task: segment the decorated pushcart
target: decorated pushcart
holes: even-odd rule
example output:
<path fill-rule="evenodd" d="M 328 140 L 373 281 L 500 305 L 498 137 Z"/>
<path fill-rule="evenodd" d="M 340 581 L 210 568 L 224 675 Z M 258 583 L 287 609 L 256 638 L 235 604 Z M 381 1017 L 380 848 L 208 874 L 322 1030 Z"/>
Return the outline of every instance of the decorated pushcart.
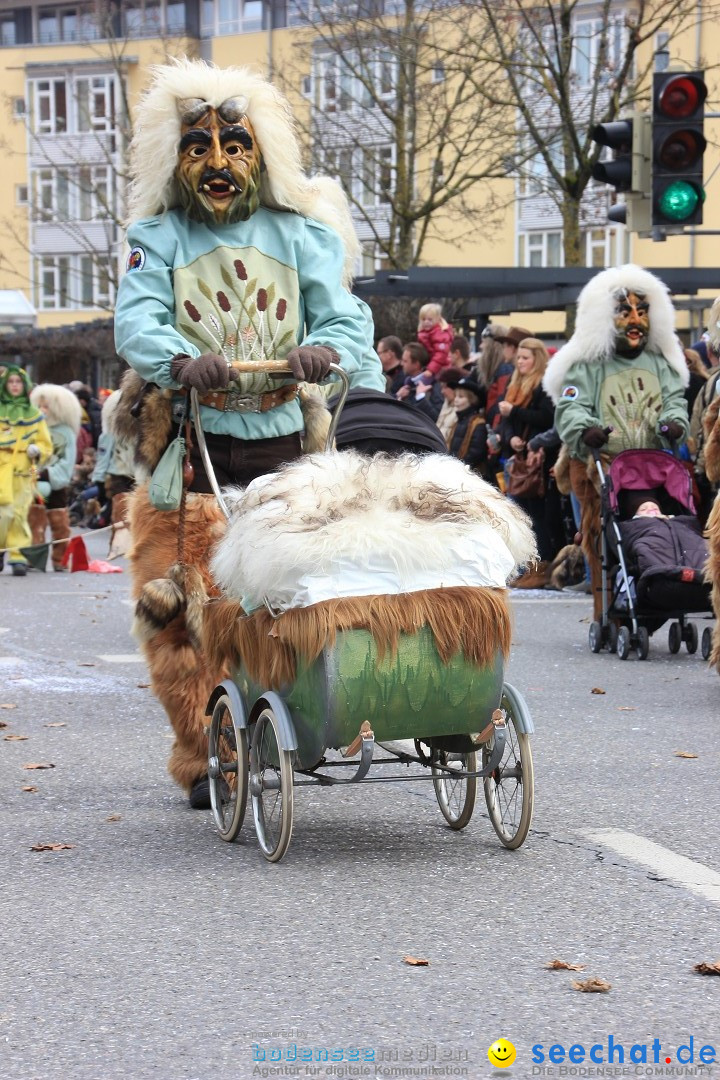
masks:
<path fill-rule="evenodd" d="M 274 863 L 284 856 L 292 836 L 296 788 L 391 782 L 431 782 L 443 818 L 452 829 L 462 830 L 472 818 L 481 781 L 491 825 L 506 848 L 518 848 L 527 838 L 533 811 L 532 719 L 521 693 L 503 680 L 512 635 L 506 577 L 535 553 L 533 535 L 522 512 L 456 460 L 439 455 L 366 458 L 352 451 L 315 453 L 236 491 L 218 490 L 195 407 L 196 430 L 205 468 L 230 525 L 213 558 L 213 575 L 223 595 L 206 603 L 203 646 L 231 674 L 215 688 L 208 703 L 208 770 L 213 818 L 221 839 L 233 842 L 240 833 L 249 797 L 258 840 L 264 857 Z M 344 385 L 339 408 L 348 389 L 344 371 L 332 366 Z M 327 435 L 331 448 L 338 409 Z"/>

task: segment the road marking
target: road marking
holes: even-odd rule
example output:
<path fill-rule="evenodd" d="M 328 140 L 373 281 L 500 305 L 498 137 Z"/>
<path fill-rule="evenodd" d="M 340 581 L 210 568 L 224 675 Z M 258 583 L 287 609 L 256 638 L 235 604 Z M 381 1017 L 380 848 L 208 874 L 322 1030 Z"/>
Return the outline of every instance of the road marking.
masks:
<path fill-rule="evenodd" d="M 144 663 L 145 659 L 143 655 L 138 653 L 132 654 L 97 654 L 99 659 L 112 663 Z"/>
<path fill-rule="evenodd" d="M 701 863 L 692 860 L 676 853 L 639 835 L 617 829 L 602 829 L 590 831 L 583 831 L 582 835 L 615 851 L 627 859 L 640 864 L 652 870 L 661 877 L 669 879 L 700 896 L 715 902 L 720 902 L 720 874 Z"/>

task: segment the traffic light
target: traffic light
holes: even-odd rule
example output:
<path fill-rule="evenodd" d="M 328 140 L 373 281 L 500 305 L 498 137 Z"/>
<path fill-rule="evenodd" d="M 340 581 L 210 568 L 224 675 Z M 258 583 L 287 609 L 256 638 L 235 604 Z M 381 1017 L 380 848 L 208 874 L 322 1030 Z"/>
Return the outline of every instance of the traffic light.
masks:
<path fill-rule="evenodd" d="M 703 157 L 707 144 L 703 132 L 704 108 L 707 92 L 703 71 L 670 73 L 666 72 L 654 73 L 652 123 L 652 227 L 667 232 L 681 232 L 685 226 L 700 224 L 703 219 Z"/>
<path fill-rule="evenodd" d="M 651 175 L 650 170 L 650 113 L 635 112 L 631 118 L 595 125 L 590 132 L 591 139 L 601 145 L 610 147 L 615 153 L 612 161 L 597 162 L 592 171 L 593 178 L 614 187 L 618 193 L 626 193 L 625 202 L 618 202 L 608 210 L 608 221 L 625 224 L 629 231 L 649 234 L 651 225 L 650 206 Z"/>

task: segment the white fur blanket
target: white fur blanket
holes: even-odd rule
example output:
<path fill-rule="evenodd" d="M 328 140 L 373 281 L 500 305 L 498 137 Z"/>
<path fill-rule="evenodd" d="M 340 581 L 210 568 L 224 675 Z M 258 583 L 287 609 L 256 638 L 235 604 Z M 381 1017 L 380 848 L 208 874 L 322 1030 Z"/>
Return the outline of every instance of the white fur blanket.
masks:
<path fill-rule="evenodd" d="M 538 557 L 530 523 L 523 511 L 458 460 L 444 455 L 363 456 L 354 451 L 312 454 L 252 482 L 246 489 L 228 488 L 224 493 L 232 515 L 228 531 L 217 547 L 211 567 L 214 578 L 227 596 L 241 602 L 248 612 L 266 603 L 274 610 L 302 607 L 338 596 L 383 595 L 459 585 L 504 587 L 516 569 Z"/>

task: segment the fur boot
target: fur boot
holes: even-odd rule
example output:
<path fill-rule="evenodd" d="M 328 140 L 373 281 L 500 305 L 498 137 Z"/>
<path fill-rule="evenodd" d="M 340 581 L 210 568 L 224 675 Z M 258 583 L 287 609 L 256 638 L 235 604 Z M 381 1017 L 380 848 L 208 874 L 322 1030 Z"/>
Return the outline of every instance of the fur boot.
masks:
<path fill-rule="evenodd" d="M 56 508 L 47 511 L 52 538 L 54 542 L 51 551 L 53 568 L 57 570 L 61 569 L 63 557 L 67 548 L 71 532 L 68 508 Z"/>
<path fill-rule="evenodd" d="M 143 486 L 129 497 L 132 546 L 129 555 L 133 580 L 132 591 L 136 604 L 134 628 L 149 667 L 153 691 L 166 710 L 175 735 L 169 766 L 171 776 L 187 791 L 207 771 L 207 746 L 205 708 L 213 688 L 228 675 L 227 669 L 211 662 L 200 644 L 203 610 L 207 595 L 217 595 L 207 570 L 211 551 L 224 530 L 224 519 L 213 496 L 188 494 L 186 508 L 184 563 L 178 564 L 179 512 L 157 512 L 149 502 L 147 488 Z"/>

